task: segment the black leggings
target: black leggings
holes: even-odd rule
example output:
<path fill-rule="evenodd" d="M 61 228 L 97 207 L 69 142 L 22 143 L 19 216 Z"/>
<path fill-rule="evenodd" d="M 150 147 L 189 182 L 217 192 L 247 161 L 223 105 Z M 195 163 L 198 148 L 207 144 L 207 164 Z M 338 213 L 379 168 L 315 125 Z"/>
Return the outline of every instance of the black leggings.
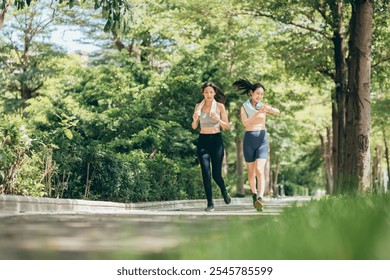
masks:
<path fill-rule="evenodd" d="M 213 206 L 212 193 L 212 187 L 210 167 L 210 159 L 212 166 L 212 176 L 214 180 L 220 188 L 222 194 L 226 192 L 226 189 L 224 181 L 222 177 L 222 164 L 224 153 L 224 148 L 221 133 L 215 134 L 200 134 L 198 139 L 197 150 L 197 154 L 201 167 L 203 183 L 206 195 L 207 201 L 207 206 Z"/>

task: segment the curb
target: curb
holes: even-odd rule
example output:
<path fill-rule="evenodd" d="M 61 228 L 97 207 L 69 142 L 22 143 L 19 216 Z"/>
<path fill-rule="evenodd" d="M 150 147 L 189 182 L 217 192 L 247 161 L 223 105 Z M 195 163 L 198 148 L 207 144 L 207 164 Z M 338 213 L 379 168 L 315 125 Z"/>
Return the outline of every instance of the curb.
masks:
<path fill-rule="evenodd" d="M 0 195 L 0 211 L 2 214 L 9 213 L 19 214 L 20 213 L 49 212 L 66 212 L 89 211 L 94 210 L 101 211 L 124 210 L 131 210 L 131 205 L 120 203 L 109 202 L 93 201 L 84 200 L 62 199 L 48 198 L 24 196 L 8 195 Z"/>
<path fill-rule="evenodd" d="M 84 212 L 103 213 L 130 213 L 140 211 L 150 211 L 173 210 L 204 207 L 206 203 L 206 199 L 188 200 L 160 201 L 151 202 L 129 203 L 123 203 L 104 201 L 98 201 L 75 199 L 63 199 L 40 197 L 9 195 L 0 195 L 0 215 L 16 215 L 20 214 L 49 213 L 80 213 Z M 292 197 L 279 199 L 271 198 L 265 198 L 265 201 L 272 201 L 273 205 L 285 206 L 293 202 L 297 202 L 310 200 L 310 197 Z M 231 205 L 250 205 L 252 202 L 252 198 L 232 198 Z M 214 206 L 224 206 L 223 199 L 214 199 Z"/>
<path fill-rule="evenodd" d="M 97 201 L 74 199 L 63 199 L 10 195 L 0 195 L 0 213 L 3 214 L 39 213 L 51 213 L 88 212 L 104 212 L 142 210 L 162 210 L 193 207 L 202 207 L 206 204 L 204 199 L 194 200 L 182 200 L 168 201 L 152 202 L 130 203 L 123 203 L 103 201 Z M 232 204 L 239 204 L 244 201 L 238 201 L 237 197 L 232 199 Z M 222 199 L 215 199 L 215 205 L 223 205 Z"/>

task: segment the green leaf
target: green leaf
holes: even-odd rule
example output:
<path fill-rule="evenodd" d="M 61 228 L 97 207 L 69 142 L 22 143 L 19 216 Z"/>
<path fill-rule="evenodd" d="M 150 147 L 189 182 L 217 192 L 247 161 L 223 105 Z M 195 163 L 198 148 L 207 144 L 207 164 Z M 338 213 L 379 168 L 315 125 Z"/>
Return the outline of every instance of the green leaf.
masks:
<path fill-rule="evenodd" d="M 59 149 L 59 146 L 55 144 L 51 143 L 49 146 L 54 149 Z"/>
<path fill-rule="evenodd" d="M 102 17 L 104 18 L 108 18 L 110 14 L 110 10 L 107 8 L 103 8 L 102 11 Z"/>
<path fill-rule="evenodd" d="M 104 27 L 104 32 L 106 32 L 106 33 L 110 31 L 111 29 L 112 23 L 111 19 L 109 19 Z"/>
<path fill-rule="evenodd" d="M 66 128 L 65 127 L 64 132 L 65 134 L 68 139 L 71 140 L 73 139 L 73 135 L 71 131 L 72 130 L 70 130 Z"/>

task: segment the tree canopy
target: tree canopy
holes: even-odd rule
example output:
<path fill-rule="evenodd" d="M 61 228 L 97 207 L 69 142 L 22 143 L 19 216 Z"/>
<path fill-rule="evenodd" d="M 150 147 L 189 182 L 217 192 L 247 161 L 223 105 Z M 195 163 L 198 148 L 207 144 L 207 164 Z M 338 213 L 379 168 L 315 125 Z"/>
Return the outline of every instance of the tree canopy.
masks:
<path fill-rule="evenodd" d="M 240 77 L 260 82 L 266 86 L 265 101 L 283 112 L 279 117 L 270 116 L 267 121 L 267 130 L 270 136 L 270 152 L 267 193 L 304 194 L 313 193 L 318 189 L 335 191 L 327 187 L 336 169 L 339 175 L 346 171 L 333 162 L 344 158 L 331 152 L 337 150 L 343 157 L 348 154 L 335 144 L 341 139 L 338 126 L 348 123 L 343 114 L 352 110 L 339 98 L 352 92 L 348 87 L 351 59 L 351 24 L 353 1 L 246 1 L 154 0 L 112 1 L 3 1 L 1 5 L 0 54 L 0 111 L 0 192 L 42 196 L 99 199 L 118 201 L 144 201 L 195 198 L 203 198 L 203 189 L 195 152 L 198 131 L 190 129 L 195 104 L 201 101 L 200 85 L 206 81 L 213 81 L 227 93 L 226 107 L 232 130 L 222 132 L 226 150 L 224 166 L 225 177 L 232 191 L 242 195 L 247 187 L 245 169 L 239 153 L 244 130 L 239 119 L 239 108 L 247 98 L 234 90 L 232 83 Z M 389 10 L 387 1 L 379 1 L 373 9 L 372 50 L 370 90 L 371 130 L 369 134 L 371 158 L 368 169 L 376 181 L 368 187 L 379 191 L 385 189 L 387 137 L 389 133 L 389 51 Z M 100 47 L 94 53 L 67 53 L 65 48 L 52 42 L 51 33 L 57 26 L 78 26 L 88 40 Z M 342 193 L 349 190 L 339 186 L 338 191 Z"/>

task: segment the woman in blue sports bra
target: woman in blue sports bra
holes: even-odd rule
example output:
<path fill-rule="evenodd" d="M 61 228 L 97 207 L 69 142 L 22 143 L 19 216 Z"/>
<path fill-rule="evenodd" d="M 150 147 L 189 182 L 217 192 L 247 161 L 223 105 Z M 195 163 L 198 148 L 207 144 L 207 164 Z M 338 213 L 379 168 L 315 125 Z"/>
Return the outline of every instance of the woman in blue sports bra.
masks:
<path fill-rule="evenodd" d="M 263 197 L 265 186 L 265 166 L 268 156 L 268 140 L 265 126 L 267 114 L 280 114 L 279 110 L 261 102 L 263 98 L 265 90 L 264 86 L 260 83 L 253 84 L 246 79 L 241 79 L 233 83 L 233 86 L 243 94 L 246 94 L 251 97 L 245 102 L 241 108 L 240 117 L 246 131 L 244 137 L 243 143 L 244 157 L 246 162 L 248 173 L 248 179 L 252 192 L 253 204 L 257 211 L 262 211 L 264 207 Z M 257 189 L 256 186 L 256 177 L 257 179 Z"/>
<path fill-rule="evenodd" d="M 207 200 L 207 207 L 204 211 L 214 211 L 214 206 L 212 196 L 212 186 L 211 177 L 216 182 L 220 189 L 226 204 L 230 203 L 231 199 L 227 191 L 224 180 L 222 177 L 222 164 L 224 153 L 224 148 L 221 133 L 221 128 L 226 129 L 230 128 L 224 104 L 226 100 L 226 97 L 222 91 L 213 83 L 209 82 L 204 84 L 202 87 L 203 101 L 195 106 L 195 110 L 193 116 L 192 128 L 196 130 L 200 122 L 200 132 L 197 145 L 197 154 L 201 167 L 203 183 Z"/>

